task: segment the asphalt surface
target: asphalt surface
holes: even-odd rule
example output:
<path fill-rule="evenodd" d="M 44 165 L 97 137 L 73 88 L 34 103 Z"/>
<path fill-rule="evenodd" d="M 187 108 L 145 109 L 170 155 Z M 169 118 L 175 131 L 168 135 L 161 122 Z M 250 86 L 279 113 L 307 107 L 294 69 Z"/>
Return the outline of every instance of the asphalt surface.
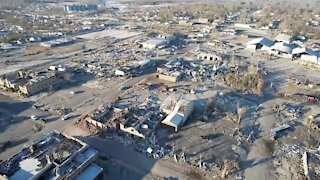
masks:
<path fill-rule="evenodd" d="M 138 152 L 121 144 L 120 143 L 104 139 L 97 137 L 77 137 L 87 143 L 92 147 L 100 152 L 118 160 L 118 163 L 124 166 L 133 171 L 142 177 L 146 176 L 150 173 L 155 176 L 162 177 L 172 177 L 180 179 L 188 179 L 185 173 L 188 169 L 181 166 L 170 161 L 162 159 L 156 160 Z"/>
<path fill-rule="evenodd" d="M 30 115 L 34 115 L 38 117 L 47 117 L 52 115 L 47 112 L 32 108 L 32 102 L 28 102 L 18 101 L 11 98 L 7 96 L 0 94 L 0 115 L 1 113 L 0 122 L 0 143 L 3 142 L 10 141 L 14 144 L 0 154 L 0 159 L 6 159 L 20 151 L 25 144 L 31 144 L 35 140 L 40 137 L 45 133 L 49 132 L 53 130 L 57 130 L 62 131 L 69 126 L 73 126 L 73 123 L 83 114 L 93 110 L 105 103 L 114 101 L 120 95 L 125 92 L 118 89 L 121 85 L 115 86 L 108 90 L 95 97 L 95 101 L 86 103 L 82 105 L 82 108 L 73 112 L 76 116 L 72 118 L 62 122 L 60 115 L 50 121 L 44 124 L 30 119 Z M 127 86 L 131 86 L 135 84 L 150 75 L 146 75 L 127 80 L 122 84 Z M 43 125 L 43 130 L 37 133 L 33 133 L 32 129 L 34 124 L 38 124 Z"/>

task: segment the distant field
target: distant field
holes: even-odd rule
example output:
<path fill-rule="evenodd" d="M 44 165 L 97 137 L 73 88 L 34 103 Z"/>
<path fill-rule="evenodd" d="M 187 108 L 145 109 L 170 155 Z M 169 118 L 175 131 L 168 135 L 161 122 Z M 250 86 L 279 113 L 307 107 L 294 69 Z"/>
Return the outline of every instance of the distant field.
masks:
<path fill-rule="evenodd" d="M 107 0 L 107 2 L 114 3 L 114 2 L 119 3 L 134 3 L 142 5 L 155 5 L 169 3 L 201 3 L 208 4 L 212 3 L 227 4 L 233 4 L 237 3 L 246 2 L 245 0 Z M 26 7 L 26 6 L 31 4 L 32 3 L 44 3 L 48 2 L 52 3 L 65 2 L 77 2 L 95 4 L 100 4 L 104 2 L 106 0 L 0 0 L 0 9 L 14 8 L 21 7 Z M 267 4 L 287 1 L 291 3 L 296 5 L 300 3 L 304 5 L 308 3 L 314 3 L 319 1 L 317 0 L 303 0 L 305 1 L 297 0 L 267 0 L 269 1 L 261 0 L 257 0 L 253 2 L 255 3 L 253 4 Z"/>
<path fill-rule="evenodd" d="M 101 3 L 101 0 L 0 0 L 0 9 L 12 8 L 16 8 L 20 6 L 26 6 L 31 4 L 29 3 L 50 3 L 67 2 L 80 2 L 85 3 L 96 4 Z"/>

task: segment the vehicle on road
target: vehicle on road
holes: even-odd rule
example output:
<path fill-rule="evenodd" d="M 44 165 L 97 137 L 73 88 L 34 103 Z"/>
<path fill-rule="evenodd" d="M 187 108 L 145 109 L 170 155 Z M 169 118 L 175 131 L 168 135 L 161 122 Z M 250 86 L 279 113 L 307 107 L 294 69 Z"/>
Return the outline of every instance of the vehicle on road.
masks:
<path fill-rule="evenodd" d="M 33 120 L 37 120 L 39 118 L 37 116 L 33 115 L 29 117 Z"/>
<path fill-rule="evenodd" d="M 71 113 L 66 115 L 64 115 L 61 119 L 62 121 L 63 119 L 63 121 L 68 119 L 74 116 L 75 115 Z"/>
<path fill-rule="evenodd" d="M 37 120 L 43 123 L 46 123 L 47 121 L 43 118 L 40 118 Z"/>
<path fill-rule="evenodd" d="M 7 141 L 5 142 L 0 144 L 0 150 L 4 150 L 8 148 L 11 144 L 11 141 Z"/>
<path fill-rule="evenodd" d="M 132 87 L 130 86 L 121 86 L 120 85 L 119 90 L 126 90 Z"/>

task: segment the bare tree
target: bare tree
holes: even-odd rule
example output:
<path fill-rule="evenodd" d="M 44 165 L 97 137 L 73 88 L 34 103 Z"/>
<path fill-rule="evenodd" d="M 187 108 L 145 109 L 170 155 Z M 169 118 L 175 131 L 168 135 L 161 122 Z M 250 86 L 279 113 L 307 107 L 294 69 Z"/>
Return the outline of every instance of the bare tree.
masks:
<path fill-rule="evenodd" d="M 159 12 L 159 16 L 160 20 L 162 23 L 167 22 L 172 19 L 172 14 L 168 9 L 164 9 Z"/>
<path fill-rule="evenodd" d="M 217 39 L 217 33 L 218 33 L 216 29 L 213 29 L 210 35 L 210 41 L 212 42 Z"/>
<path fill-rule="evenodd" d="M 221 174 L 221 178 L 225 178 L 227 176 L 228 168 L 228 161 L 226 160 L 224 160 L 224 167 Z"/>
<path fill-rule="evenodd" d="M 241 120 L 241 119 L 246 112 L 247 112 L 248 108 L 246 106 L 242 107 L 240 107 L 240 103 L 238 101 L 237 106 L 237 112 L 238 120 L 238 124 L 240 124 Z"/>

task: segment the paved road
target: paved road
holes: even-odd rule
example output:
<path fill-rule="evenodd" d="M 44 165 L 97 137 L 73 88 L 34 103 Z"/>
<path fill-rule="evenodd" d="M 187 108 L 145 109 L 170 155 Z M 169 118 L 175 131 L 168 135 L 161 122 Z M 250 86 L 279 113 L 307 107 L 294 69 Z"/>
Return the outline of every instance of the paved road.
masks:
<path fill-rule="evenodd" d="M 48 113 L 40 110 L 36 110 L 31 108 L 32 104 L 29 102 L 18 101 L 8 97 L 0 94 L 0 113 L 3 115 L 0 119 L 0 142 L 4 142 L 9 140 L 17 143 L 13 143 L 15 147 L 8 148 L 5 152 L 1 152 L 0 159 L 6 159 L 21 150 L 24 144 L 31 144 L 35 140 L 40 137 L 45 133 L 55 130 L 63 131 L 66 128 L 70 126 L 76 121 L 78 117 L 64 121 L 59 118 L 45 124 L 43 130 L 37 133 L 32 133 L 32 128 L 35 122 L 28 118 L 32 115 L 41 116 L 49 116 Z M 113 101 L 124 92 L 119 90 L 119 85 L 115 86 L 96 97 L 92 103 L 91 102 L 81 105 L 84 106 L 73 113 L 79 116 L 83 114 L 93 110 L 98 107 L 102 104 Z M 146 75 L 127 80 L 122 84 L 131 86 L 134 84 L 151 75 Z M 11 115 L 16 115 L 16 121 L 9 121 L 12 119 Z"/>
<path fill-rule="evenodd" d="M 104 139 L 97 137 L 77 137 L 88 143 L 92 147 L 100 152 L 112 157 L 120 161 L 119 163 L 134 171 L 140 175 L 147 175 L 150 173 L 155 176 L 162 177 L 175 177 L 181 179 L 189 179 L 185 174 L 187 168 L 183 168 L 183 167 L 170 161 L 162 159 L 158 160 L 155 160 L 145 155 L 135 151 L 117 142 L 112 141 Z"/>

